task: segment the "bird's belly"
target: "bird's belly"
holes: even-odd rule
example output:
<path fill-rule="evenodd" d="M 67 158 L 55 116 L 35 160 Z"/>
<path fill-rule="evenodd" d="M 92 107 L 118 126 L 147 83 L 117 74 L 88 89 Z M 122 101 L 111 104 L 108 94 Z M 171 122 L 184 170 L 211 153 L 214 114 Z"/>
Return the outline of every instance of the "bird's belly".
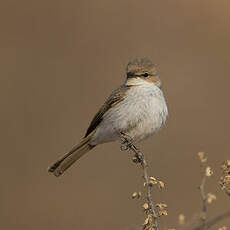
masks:
<path fill-rule="evenodd" d="M 165 103 L 164 98 L 158 98 L 151 96 L 146 99 L 146 97 L 133 98 L 128 99 L 124 100 L 118 105 L 111 108 L 109 112 L 105 115 L 92 140 L 92 144 L 98 144 L 117 140 L 119 139 L 120 131 L 130 136 L 134 142 L 138 142 L 154 134 L 162 125 L 165 121 L 167 116 L 167 108 Z"/>
<path fill-rule="evenodd" d="M 159 104 L 155 105 L 154 106 L 154 102 L 152 105 L 146 108 L 147 109 L 142 108 L 141 112 L 139 112 L 138 120 L 134 120 L 133 125 L 132 125 L 126 130 L 124 130 L 126 134 L 130 136 L 133 140 L 134 142 L 138 142 L 143 140 L 147 138 L 152 135 L 161 128 L 161 126 L 165 123 L 166 117 L 164 113 L 164 108 L 163 106 L 159 106 Z"/>
<path fill-rule="evenodd" d="M 157 120 L 155 119 L 145 119 L 143 120 L 137 124 L 136 125 L 135 127 L 131 129 L 126 131 L 125 133 L 131 137 L 135 143 L 143 140 L 154 134 L 161 126 L 163 122 L 162 123 L 162 119 Z"/>

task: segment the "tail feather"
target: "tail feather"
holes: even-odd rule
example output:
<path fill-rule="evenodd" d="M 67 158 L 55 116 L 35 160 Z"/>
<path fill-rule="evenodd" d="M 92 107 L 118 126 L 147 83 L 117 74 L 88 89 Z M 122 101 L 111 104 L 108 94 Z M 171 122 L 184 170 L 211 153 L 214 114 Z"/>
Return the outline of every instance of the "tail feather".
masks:
<path fill-rule="evenodd" d="M 89 144 L 89 138 L 84 138 L 79 144 L 75 146 L 68 152 L 53 164 L 48 168 L 48 171 L 52 173 L 57 177 L 63 174 L 69 167 L 86 153 L 96 146 L 94 146 Z"/>

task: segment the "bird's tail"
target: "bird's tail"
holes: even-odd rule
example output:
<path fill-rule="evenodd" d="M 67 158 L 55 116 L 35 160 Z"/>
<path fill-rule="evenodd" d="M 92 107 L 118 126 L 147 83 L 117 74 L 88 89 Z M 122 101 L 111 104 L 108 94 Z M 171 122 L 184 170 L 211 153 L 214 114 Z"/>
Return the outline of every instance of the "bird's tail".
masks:
<path fill-rule="evenodd" d="M 96 146 L 94 146 L 89 144 L 89 142 L 90 138 L 86 137 L 77 145 L 75 146 L 68 152 L 48 168 L 48 170 L 49 172 L 54 174 L 57 178 L 58 177 L 63 174 L 65 170 L 66 170 L 76 161 L 93 148 Z"/>

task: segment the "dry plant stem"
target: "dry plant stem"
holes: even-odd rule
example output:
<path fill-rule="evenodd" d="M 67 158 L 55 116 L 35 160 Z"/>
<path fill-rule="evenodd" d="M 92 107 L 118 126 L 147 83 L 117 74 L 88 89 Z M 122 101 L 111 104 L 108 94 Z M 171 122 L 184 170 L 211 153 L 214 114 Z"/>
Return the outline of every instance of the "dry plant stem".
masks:
<path fill-rule="evenodd" d="M 207 178 L 205 174 L 203 175 L 205 176 L 203 176 L 201 184 L 199 188 L 201 193 L 202 201 L 202 210 L 203 214 L 206 214 L 207 210 L 207 200 L 206 195 L 204 189 L 206 181 L 206 177 Z"/>
<path fill-rule="evenodd" d="M 230 210 L 227 211 L 222 214 L 211 218 L 207 220 L 206 219 L 205 226 L 203 223 L 198 225 L 199 226 L 195 226 L 194 228 L 191 229 L 194 230 L 199 230 L 208 229 L 219 222 L 228 217 L 230 217 Z"/>
<path fill-rule="evenodd" d="M 201 165 L 201 171 L 203 175 L 201 183 L 199 187 L 200 193 L 201 193 L 202 203 L 202 214 L 201 218 L 202 224 L 205 228 L 206 225 L 206 221 L 207 205 L 207 199 L 204 188 L 205 188 L 206 179 L 207 179 L 206 173 L 205 171 L 206 167 L 203 165 Z"/>
<path fill-rule="evenodd" d="M 153 226 L 155 230 L 159 230 L 158 218 L 152 198 L 152 185 L 150 182 L 148 172 L 148 165 L 145 158 L 144 154 L 133 144 L 131 138 L 127 135 L 123 133 L 121 133 L 121 135 L 122 145 L 126 148 L 121 150 L 131 150 L 134 154 L 133 162 L 137 164 L 140 163 L 142 167 L 143 171 L 144 180 L 145 180 L 146 189 L 146 193 L 147 201 L 149 208 L 149 210 L 153 217 Z"/>

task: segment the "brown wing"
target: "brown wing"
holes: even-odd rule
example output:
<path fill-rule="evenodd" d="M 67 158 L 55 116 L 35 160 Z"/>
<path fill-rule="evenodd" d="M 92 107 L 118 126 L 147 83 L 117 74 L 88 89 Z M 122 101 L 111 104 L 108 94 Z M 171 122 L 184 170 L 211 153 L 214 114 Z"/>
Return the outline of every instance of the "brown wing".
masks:
<path fill-rule="evenodd" d="M 129 90 L 130 86 L 126 86 L 124 85 L 114 91 L 113 92 L 106 101 L 95 116 L 94 117 L 90 124 L 89 128 L 88 128 L 86 133 L 85 136 L 86 137 L 93 131 L 94 131 L 101 122 L 103 119 L 104 114 L 112 107 L 123 100 L 125 94 L 128 88 Z"/>

